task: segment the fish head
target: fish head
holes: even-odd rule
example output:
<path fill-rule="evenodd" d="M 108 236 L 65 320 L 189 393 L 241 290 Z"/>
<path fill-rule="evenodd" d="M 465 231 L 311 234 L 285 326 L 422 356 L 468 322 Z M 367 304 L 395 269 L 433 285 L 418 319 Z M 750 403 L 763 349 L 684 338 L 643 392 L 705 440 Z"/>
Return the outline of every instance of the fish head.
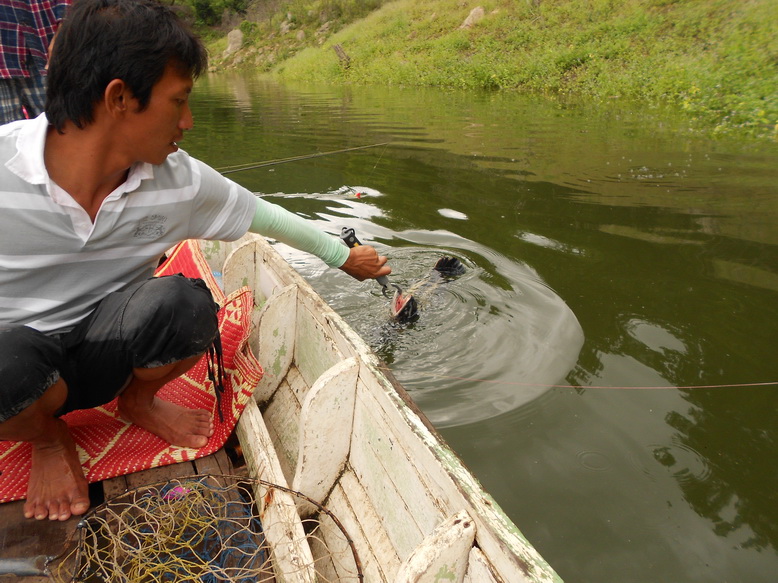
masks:
<path fill-rule="evenodd" d="M 399 292 L 395 292 L 391 306 L 391 313 L 393 318 L 399 322 L 404 323 L 411 322 L 418 318 L 418 305 L 416 299 L 410 294 L 403 294 Z"/>

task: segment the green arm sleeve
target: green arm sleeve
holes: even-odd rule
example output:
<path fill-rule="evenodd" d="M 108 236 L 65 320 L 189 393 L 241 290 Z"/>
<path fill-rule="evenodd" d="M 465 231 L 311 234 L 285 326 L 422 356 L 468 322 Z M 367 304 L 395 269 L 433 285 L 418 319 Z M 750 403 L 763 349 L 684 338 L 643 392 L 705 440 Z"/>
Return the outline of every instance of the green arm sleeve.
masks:
<path fill-rule="evenodd" d="M 319 256 L 329 267 L 341 267 L 349 257 L 349 249 L 339 239 L 327 234 L 313 226 L 310 222 L 286 210 L 279 206 L 268 202 L 258 197 L 255 214 L 248 231 L 270 237 L 295 248 Z"/>

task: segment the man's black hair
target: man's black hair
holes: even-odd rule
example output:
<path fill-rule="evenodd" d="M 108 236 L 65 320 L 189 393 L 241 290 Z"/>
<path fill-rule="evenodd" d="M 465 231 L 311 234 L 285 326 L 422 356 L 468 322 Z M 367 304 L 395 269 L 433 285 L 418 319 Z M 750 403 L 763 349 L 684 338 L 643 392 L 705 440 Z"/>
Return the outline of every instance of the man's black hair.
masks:
<path fill-rule="evenodd" d="M 113 79 L 120 79 L 125 82 L 143 111 L 148 105 L 152 88 L 163 75 L 168 64 L 177 67 L 182 74 L 196 78 L 207 68 L 207 54 L 201 42 L 168 7 L 154 0 L 74 0 L 56 36 L 49 65 L 46 111 L 49 122 L 61 133 L 68 119 L 81 129 L 94 121 L 94 107 L 103 97 L 104 90 Z"/>

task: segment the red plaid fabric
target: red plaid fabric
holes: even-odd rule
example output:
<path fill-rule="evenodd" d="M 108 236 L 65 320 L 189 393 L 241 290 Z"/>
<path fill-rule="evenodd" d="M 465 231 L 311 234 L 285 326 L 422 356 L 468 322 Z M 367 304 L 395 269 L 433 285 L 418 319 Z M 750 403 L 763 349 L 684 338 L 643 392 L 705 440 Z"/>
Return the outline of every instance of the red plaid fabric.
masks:
<path fill-rule="evenodd" d="M 45 70 L 48 47 L 59 23 L 64 17 L 71 0 L 0 0 L 0 44 L 2 48 L 0 52 L 0 78 L 6 79 L 24 77 L 30 77 L 31 70 L 40 76 Z"/>

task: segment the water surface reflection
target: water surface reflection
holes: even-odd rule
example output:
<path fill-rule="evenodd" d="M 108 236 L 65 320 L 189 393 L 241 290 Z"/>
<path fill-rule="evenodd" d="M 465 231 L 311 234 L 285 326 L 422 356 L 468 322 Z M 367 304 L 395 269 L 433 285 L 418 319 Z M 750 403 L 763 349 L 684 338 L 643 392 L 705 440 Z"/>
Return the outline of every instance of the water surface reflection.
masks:
<path fill-rule="evenodd" d="M 392 258 L 393 279 L 407 286 L 425 275 L 440 255 L 456 255 L 468 267 L 466 274 L 437 288 L 427 299 L 419 322 L 399 328 L 387 320 L 387 301 L 373 282 L 358 283 L 308 257 L 285 250 L 290 260 L 381 355 L 495 498 L 561 576 L 571 582 L 769 582 L 778 570 L 778 394 L 775 387 L 749 384 L 778 381 L 778 196 L 778 146 L 695 139 L 667 112 L 638 110 L 616 103 L 601 107 L 535 100 L 512 94 L 480 94 L 394 88 L 323 88 L 282 86 L 249 77 L 210 76 L 199 82 L 192 101 L 198 127 L 187 138 L 186 149 L 217 167 L 388 142 L 385 146 L 265 168 L 233 175 L 240 183 L 311 219 L 336 236 L 346 223 Z M 345 185 L 366 194 L 357 198 Z"/>

